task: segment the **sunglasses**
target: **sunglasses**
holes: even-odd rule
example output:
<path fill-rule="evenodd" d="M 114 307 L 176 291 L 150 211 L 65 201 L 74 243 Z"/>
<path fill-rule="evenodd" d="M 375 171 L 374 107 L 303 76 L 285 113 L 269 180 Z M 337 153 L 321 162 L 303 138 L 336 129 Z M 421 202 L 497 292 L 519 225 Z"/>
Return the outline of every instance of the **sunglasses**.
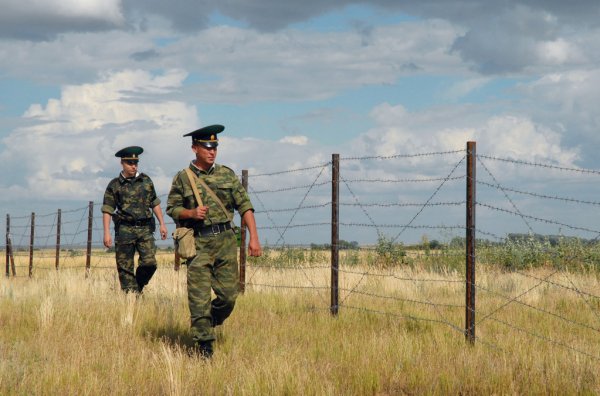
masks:
<path fill-rule="evenodd" d="M 124 160 L 124 164 L 125 163 L 129 165 L 138 165 L 138 161 L 132 160 Z"/>

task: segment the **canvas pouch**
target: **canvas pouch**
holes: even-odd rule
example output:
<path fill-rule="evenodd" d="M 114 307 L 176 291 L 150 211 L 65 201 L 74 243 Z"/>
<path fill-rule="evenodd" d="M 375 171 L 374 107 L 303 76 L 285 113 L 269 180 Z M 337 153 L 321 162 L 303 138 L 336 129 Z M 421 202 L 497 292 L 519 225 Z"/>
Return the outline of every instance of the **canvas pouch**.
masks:
<path fill-rule="evenodd" d="M 196 256 L 196 250 L 194 234 L 194 230 L 192 228 L 182 227 L 178 227 L 173 233 L 173 237 L 176 253 L 177 251 L 178 256 L 184 259 L 188 259 L 192 258 Z"/>

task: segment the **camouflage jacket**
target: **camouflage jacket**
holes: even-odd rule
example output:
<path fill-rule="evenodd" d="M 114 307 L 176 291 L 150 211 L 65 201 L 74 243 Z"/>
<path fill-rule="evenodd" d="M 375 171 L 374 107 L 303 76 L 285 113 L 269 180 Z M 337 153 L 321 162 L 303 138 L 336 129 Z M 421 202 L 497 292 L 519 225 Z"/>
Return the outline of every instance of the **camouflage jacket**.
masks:
<path fill-rule="evenodd" d="M 225 214 L 220 206 L 204 189 L 200 183 L 196 183 L 203 205 L 209 208 L 206 219 L 199 222 L 189 219 L 179 221 L 179 216 L 182 210 L 197 208 L 196 199 L 185 170 L 179 171 L 173 180 L 167 203 L 166 213 L 177 223 L 181 226 L 192 227 L 229 222 L 228 217 L 232 217 L 235 209 L 242 215 L 248 210 L 254 210 L 248 195 L 233 170 L 225 166 L 217 164 L 207 171 L 203 171 L 190 163 L 190 169 L 209 186 L 222 202 L 229 213 Z"/>
<path fill-rule="evenodd" d="M 153 182 L 146 174 L 142 173 L 133 178 L 127 179 L 121 174 L 109 183 L 105 192 L 101 211 L 117 217 L 118 219 L 128 221 L 136 221 L 150 218 L 153 216 L 152 209 L 161 202 L 156 194 Z"/>

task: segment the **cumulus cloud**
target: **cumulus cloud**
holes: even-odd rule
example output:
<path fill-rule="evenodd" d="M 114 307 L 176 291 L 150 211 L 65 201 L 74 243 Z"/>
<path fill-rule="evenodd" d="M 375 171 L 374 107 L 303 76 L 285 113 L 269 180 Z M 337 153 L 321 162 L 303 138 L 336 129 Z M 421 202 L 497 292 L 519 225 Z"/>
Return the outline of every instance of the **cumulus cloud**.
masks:
<path fill-rule="evenodd" d="M 521 84 L 519 90 L 530 102 L 536 100 L 542 101 L 549 112 L 544 114 L 544 118 L 552 117 L 555 122 L 564 124 L 569 123 L 575 133 L 580 130 L 579 136 L 585 135 L 588 139 L 597 136 L 600 128 L 600 117 L 597 110 L 597 104 L 600 99 L 600 92 L 598 88 L 600 84 L 600 69 L 573 70 L 564 72 L 546 74 L 531 82 Z"/>
<path fill-rule="evenodd" d="M 97 83 L 63 87 L 61 98 L 51 99 L 44 105 L 34 104 L 25 112 L 24 117 L 36 120 L 37 124 L 15 130 L 2 141 L 6 147 L 0 155 L 0 159 L 19 176 L 9 185 L 1 186 L 3 199 L 15 199 L 13 192 L 41 195 L 49 199 L 82 199 L 96 197 L 103 192 L 106 182 L 120 171 L 113 152 L 128 145 L 140 145 L 147 149 L 141 166 L 163 176 L 156 181 L 163 188 L 170 182 L 172 162 L 166 161 L 167 158 L 176 158 L 183 146 L 181 132 L 199 124 L 195 107 L 180 102 L 170 101 L 159 103 L 150 100 L 144 101 L 139 97 L 134 101 L 129 101 L 130 95 L 168 92 L 181 84 L 186 74 L 179 70 L 170 71 L 160 76 L 142 71 L 131 70 L 105 74 Z M 35 160 L 23 162 L 22 158 L 32 158 Z"/>
<path fill-rule="evenodd" d="M 0 185 L 0 200 L 9 201 L 36 196 L 49 200 L 99 200 L 109 180 L 119 174 L 120 166 L 113 154 L 121 148 L 131 145 L 139 145 L 145 148 L 140 164 L 140 170 L 151 175 L 160 194 L 167 194 L 173 175 L 193 158 L 189 140 L 182 138 L 183 133 L 203 124 L 197 115 L 196 107 L 180 101 L 156 101 L 154 97 L 179 89 L 187 74 L 183 70 L 175 69 L 159 75 L 139 70 L 126 70 L 104 74 L 97 82 L 63 87 L 60 97 L 51 99 L 45 104 L 32 104 L 22 117 L 34 121 L 33 125 L 16 129 L 3 139 L 4 151 L 0 152 L 0 160 L 7 175 Z M 291 136 L 279 142 L 254 139 L 236 139 L 224 136 L 218 162 L 226 164 L 238 172 L 248 168 L 254 173 L 326 163 L 326 155 L 305 146 L 308 140 L 305 136 Z M 260 152 L 269 153 L 269 162 L 256 155 Z"/>
<path fill-rule="evenodd" d="M 484 111 L 472 112 L 473 107 L 461 105 L 435 109 L 412 113 L 400 105 L 392 105 L 385 103 L 374 108 L 371 114 L 377 126 L 359 137 L 352 146 L 363 147 L 367 151 L 382 156 L 465 150 L 467 141 L 477 141 L 480 152 L 511 159 L 554 163 L 561 166 L 576 167 L 576 163 L 580 158 L 578 149 L 565 146 L 560 132 L 536 123 L 527 117 L 516 115 L 486 115 Z"/>

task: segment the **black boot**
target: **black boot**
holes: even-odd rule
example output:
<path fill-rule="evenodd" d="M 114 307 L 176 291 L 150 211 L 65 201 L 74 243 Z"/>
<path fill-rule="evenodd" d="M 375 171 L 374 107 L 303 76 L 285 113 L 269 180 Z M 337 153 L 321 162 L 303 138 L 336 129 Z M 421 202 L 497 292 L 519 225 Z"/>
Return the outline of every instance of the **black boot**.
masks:
<path fill-rule="evenodd" d="M 199 357 L 200 357 L 207 360 L 213 357 L 213 345 L 212 347 L 213 342 L 211 341 L 200 341 L 202 342 L 198 342 L 195 346 L 195 350 Z"/>

